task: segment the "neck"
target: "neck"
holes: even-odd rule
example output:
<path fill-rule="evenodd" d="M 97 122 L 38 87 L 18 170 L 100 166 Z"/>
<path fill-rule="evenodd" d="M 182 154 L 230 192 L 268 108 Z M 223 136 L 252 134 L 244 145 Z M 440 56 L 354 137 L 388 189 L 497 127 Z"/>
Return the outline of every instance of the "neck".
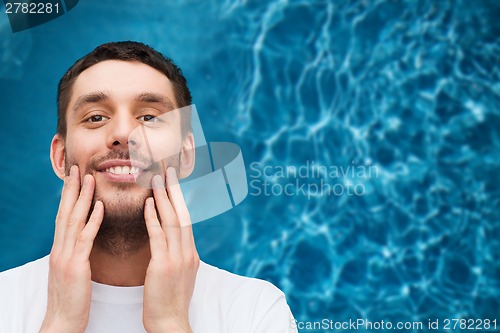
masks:
<path fill-rule="evenodd" d="M 133 254 L 114 255 L 104 251 L 95 246 L 92 249 L 90 257 L 90 263 L 92 275 L 92 281 L 103 284 L 128 287 L 133 286 L 140 286 L 144 285 L 146 271 L 150 261 L 151 256 L 149 242 Z"/>

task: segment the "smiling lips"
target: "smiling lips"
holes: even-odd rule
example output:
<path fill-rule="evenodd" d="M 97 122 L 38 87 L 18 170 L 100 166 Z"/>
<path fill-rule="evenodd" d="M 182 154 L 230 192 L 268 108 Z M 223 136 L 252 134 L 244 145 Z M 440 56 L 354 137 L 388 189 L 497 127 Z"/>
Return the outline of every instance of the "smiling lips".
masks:
<path fill-rule="evenodd" d="M 143 165 L 135 162 L 133 167 L 131 160 L 114 159 L 116 160 L 109 160 L 101 164 L 97 169 L 98 172 L 104 176 L 109 180 L 117 182 L 134 182 L 139 175 L 145 169 Z"/>
<path fill-rule="evenodd" d="M 106 172 L 117 175 L 138 175 L 140 171 L 141 170 L 137 167 L 128 166 L 124 165 L 126 166 L 119 166 L 109 167 L 104 170 Z"/>

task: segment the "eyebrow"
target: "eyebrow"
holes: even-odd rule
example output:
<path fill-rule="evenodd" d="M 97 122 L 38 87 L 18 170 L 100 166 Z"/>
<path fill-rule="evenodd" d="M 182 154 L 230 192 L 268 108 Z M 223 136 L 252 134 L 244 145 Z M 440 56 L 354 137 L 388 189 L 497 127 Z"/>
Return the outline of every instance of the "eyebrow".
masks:
<path fill-rule="evenodd" d="M 153 103 L 157 103 L 161 105 L 170 111 L 175 109 L 175 107 L 173 103 L 166 97 L 162 95 L 154 93 L 143 93 L 139 95 L 138 95 L 136 99 L 137 102 Z"/>
<path fill-rule="evenodd" d="M 157 103 L 161 105 L 170 111 L 175 109 L 174 105 L 170 99 L 159 94 L 153 93 L 140 93 L 135 99 L 136 102 L 149 103 Z M 110 97 L 106 93 L 102 92 L 95 92 L 78 97 L 73 107 L 73 112 L 75 112 L 84 105 L 93 103 L 106 102 L 110 100 Z"/>
<path fill-rule="evenodd" d="M 84 95 L 81 96 L 77 98 L 73 107 L 73 112 L 75 112 L 84 105 L 86 104 L 103 102 L 105 101 L 109 101 L 109 96 L 102 92 L 95 92 L 97 93 L 92 93 Z"/>

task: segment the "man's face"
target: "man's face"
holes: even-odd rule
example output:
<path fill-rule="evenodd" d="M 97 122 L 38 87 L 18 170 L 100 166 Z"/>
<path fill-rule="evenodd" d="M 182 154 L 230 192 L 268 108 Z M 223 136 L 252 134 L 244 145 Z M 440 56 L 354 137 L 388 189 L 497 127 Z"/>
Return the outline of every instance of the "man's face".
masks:
<path fill-rule="evenodd" d="M 66 116 L 67 132 L 64 142 L 64 164 L 66 175 L 72 165 L 78 165 L 82 179 L 85 174 L 93 175 L 96 183 L 94 201 L 101 200 L 105 208 L 105 218 L 96 242 L 109 242 L 111 238 L 118 238 L 112 242 L 124 241 L 125 243 L 147 239 L 147 233 L 144 222 L 143 211 L 145 199 L 153 194 L 149 188 L 138 186 L 135 181 L 140 172 L 154 174 L 151 150 L 161 150 L 161 156 L 169 156 L 165 161 L 165 167 L 172 166 L 180 173 L 182 152 L 185 143 L 182 138 L 180 112 L 170 112 L 177 108 L 172 84 L 164 74 L 151 67 L 139 62 L 111 61 L 102 62 L 92 66 L 81 73 L 74 83 Z M 128 136 L 142 124 L 155 138 L 153 144 L 146 148 L 143 140 L 134 140 Z M 156 119 L 161 116 L 161 129 L 155 128 Z M 130 149 L 133 153 L 134 161 L 130 161 Z"/>

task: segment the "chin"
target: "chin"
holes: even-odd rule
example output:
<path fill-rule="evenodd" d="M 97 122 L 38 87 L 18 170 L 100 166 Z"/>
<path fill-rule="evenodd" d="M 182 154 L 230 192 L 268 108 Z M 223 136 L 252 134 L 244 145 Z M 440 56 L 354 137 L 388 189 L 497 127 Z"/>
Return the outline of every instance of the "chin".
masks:
<path fill-rule="evenodd" d="M 150 190 L 139 188 L 134 184 L 127 183 L 123 184 L 120 184 L 117 189 L 115 185 L 113 188 L 105 188 L 101 187 L 96 184 L 96 188 L 93 202 L 98 200 L 102 201 L 104 205 L 105 211 L 111 212 L 112 211 L 117 215 L 121 215 L 130 211 L 135 211 L 139 209 L 143 212 L 144 208 L 145 200 L 149 197 L 153 196 L 152 190 Z"/>
<path fill-rule="evenodd" d="M 94 244 L 102 250 L 113 255 L 120 255 L 136 253 L 140 249 L 147 245 L 148 239 L 148 235 L 144 217 L 144 205 L 146 198 L 152 196 L 152 190 L 132 191 L 122 191 L 112 190 L 104 191 L 96 189 L 96 193 L 94 197 L 94 201 L 101 200 L 104 205 L 104 217 L 100 228 L 95 240 Z"/>

